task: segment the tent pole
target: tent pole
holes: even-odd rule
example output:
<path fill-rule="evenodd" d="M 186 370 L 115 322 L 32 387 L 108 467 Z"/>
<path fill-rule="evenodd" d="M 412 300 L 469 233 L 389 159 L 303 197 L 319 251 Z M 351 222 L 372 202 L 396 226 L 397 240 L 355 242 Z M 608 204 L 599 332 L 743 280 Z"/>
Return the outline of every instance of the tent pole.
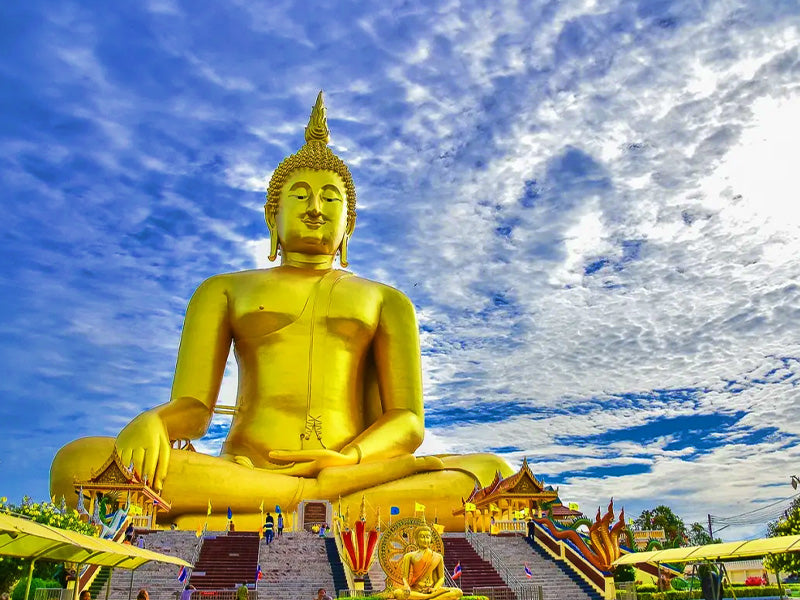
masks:
<path fill-rule="evenodd" d="M 106 584 L 106 591 L 105 600 L 109 600 L 110 590 L 114 569 L 114 567 L 110 567 L 109 577 Z"/>
<path fill-rule="evenodd" d="M 78 600 L 79 595 L 80 591 L 80 582 L 81 570 L 83 566 L 83 563 L 79 563 L 76 568 L 75 587 L 73 593 L 73 600 Z"/>
<path fill-rule="evenodd" d="M 137 569 L 131 569 L 128 600 L 131 600 L 134 576 L 134 571 Z"/>
<path fill-rule="evenodd" d="M 28 600 L 29 595 L 31 587 L 33 571 L 36 560 L 36 558 L 33 558 L 30 565 L 28 575 L 26 589 L 24 597 L 25 600 Z"/>
<path fill-rule="evenodd" d="M 780 577 L 779 567 L 775 566 L 775 572 L 777 584 L 778 585 L 779 595 L 781 598 L 784 596 L 781 582 Z M 767 556 L 772 556 L 771 554 Z"/>

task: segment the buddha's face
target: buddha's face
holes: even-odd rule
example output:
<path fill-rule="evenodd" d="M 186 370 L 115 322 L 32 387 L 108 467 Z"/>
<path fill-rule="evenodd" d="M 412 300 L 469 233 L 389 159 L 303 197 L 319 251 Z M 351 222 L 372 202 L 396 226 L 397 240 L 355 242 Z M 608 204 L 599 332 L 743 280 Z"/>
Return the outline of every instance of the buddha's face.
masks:
<path fill-rule="evenodd" d="M 345 187 L 340 176 L 336 172 L 307 169 L 298 169 L 291 173 L 282 189 L 277 212 L 275 216 L 275 229 L 283 251 L 333 255 L 341 244 L 347 229 L 347 201 Z"/>
<path fill-rule="evenodd" d="M 417 534 L 416 538 L 417 546 L 421 549 L 425 549 L 429 547 L 431 543 L 432 539 L 432 535 L 429 529 L 421 529 Z"/>

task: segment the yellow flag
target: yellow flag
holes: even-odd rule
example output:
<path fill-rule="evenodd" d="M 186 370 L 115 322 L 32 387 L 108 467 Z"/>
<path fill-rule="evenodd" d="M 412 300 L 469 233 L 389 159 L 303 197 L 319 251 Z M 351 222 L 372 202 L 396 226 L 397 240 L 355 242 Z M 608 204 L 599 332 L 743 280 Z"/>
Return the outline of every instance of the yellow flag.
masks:
<path fill-rule="evenodd" d="M 415 512 L 424 512 L 425 510 L 425 505 L 421 504 L 422 503 L 415 502 Z"/>
<path fill-rule="evenodd" d="M 202 534 L 203 526 L 199 524 L 196 533 L 196 537 L 199 538 L 203 535 Z"/>
<path fill-rule="evenodd" d="M 438 523 L 434 523 L 433 525 L 432 523 L 432 528 L 439 534 L 441 535 L 444 531 L 445 530 L 444 526 Z"/>
<path fill-rule="evenodd" d="M 263 498 L 261 502 L 259 508 L 261 513 L 263 513 L 264 509 L 264 503 Z"/>
<path fill-rule="evenodd" d="M 475 511 L 476 509 L 476 505 L 473 503 L 465 503 L 464 507 L 465 511 L 469 512 L 470 511 Z"/>
<path fill-rule="evenodd" d="M 579 504 L 574 502 L 570 502 L 568 505 L 568 507 L 570 510 L 579 511 Z"/>
<path fill-rule="evenodd" d="M 212 513 L 212 506 L 209 498 L 208 502 L 207 511 L 207 516 L 210 516 Z"/>

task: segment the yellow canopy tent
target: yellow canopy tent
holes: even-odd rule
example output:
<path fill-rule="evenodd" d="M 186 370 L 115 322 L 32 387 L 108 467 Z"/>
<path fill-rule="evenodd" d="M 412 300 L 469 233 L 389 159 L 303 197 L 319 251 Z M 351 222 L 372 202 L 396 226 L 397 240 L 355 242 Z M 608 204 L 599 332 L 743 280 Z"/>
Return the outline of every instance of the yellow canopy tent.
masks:
<path fill-rule="evenodd" d="M 728 542 L 698 546 L 632 553 L 625 554 L 611 564 L 616 565 L 632 565 L 642 563 L 677 563 L 710 560 L 725 560 L 764 556 L 766 555 L 800 551 L 800 535 L 795 535 L 734 542 Z"/>
<path fill-rule="evenodd" d="M 152 561 L 168 563 L 180 566 L 192 567 L 189 563 L 176 557 L 162 554 L 109 540 L 92 537 L 77 532 L 55 528 L 0 512 L 0 555 L 31 559 L 26 596 L 28 596 L 33 568 L 36 561 L 40 559 L 106 566 L 113 568 L 135 569 L 144 564 Z"/>
<path fill-rule="evenodd" d="M 632 565 L 644 563 L 676 563 L 710 561 L 718 561 L 748 558 L 800 551 L 800 535 L 793 535 L 744 541 L 728 542 L 698 546 L 668 549 L 655 551 L 625 554 L 612 563 L 613 566 L 624 565 Z M 780 577 L 776 570 L 777 585 L 781 589 Z"/>

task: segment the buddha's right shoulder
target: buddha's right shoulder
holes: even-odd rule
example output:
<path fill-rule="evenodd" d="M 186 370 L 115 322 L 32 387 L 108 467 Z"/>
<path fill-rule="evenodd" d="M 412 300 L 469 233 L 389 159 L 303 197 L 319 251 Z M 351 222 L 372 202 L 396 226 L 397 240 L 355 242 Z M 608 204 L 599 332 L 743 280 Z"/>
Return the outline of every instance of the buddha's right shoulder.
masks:
<path fill-rule="evenodd" d="M 273 276 L 270 269 L 256 269 L 250 270 L 219 274 L 210 277 L 201 283 L 194 294 L 214 293 L 218 292 L 229 293 L 234 293 L 238 290 L 257 284 L 262 284 L 269 281 Z"/>

